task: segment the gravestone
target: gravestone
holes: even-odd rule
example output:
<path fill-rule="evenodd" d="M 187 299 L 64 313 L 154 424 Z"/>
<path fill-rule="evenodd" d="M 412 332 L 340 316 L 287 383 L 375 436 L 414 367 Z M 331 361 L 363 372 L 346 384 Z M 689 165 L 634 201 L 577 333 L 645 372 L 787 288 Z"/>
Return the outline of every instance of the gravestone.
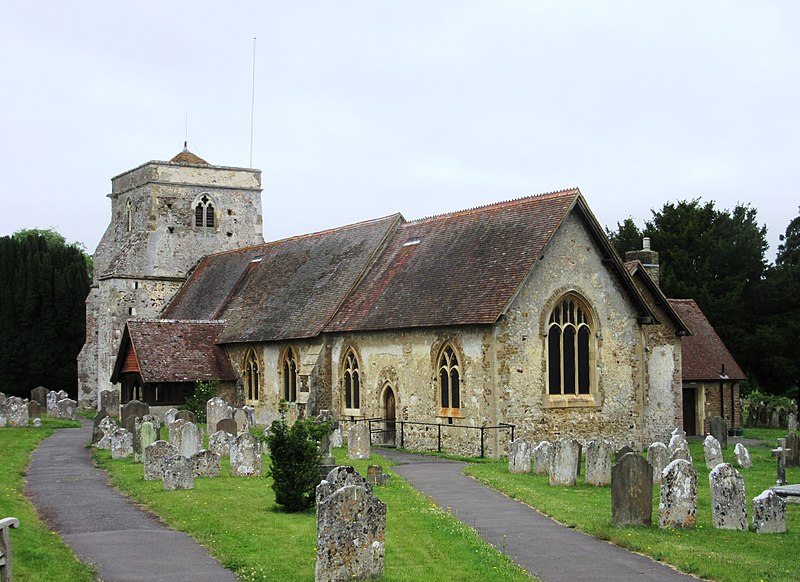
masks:
<path fill-rule="evenodd" d="M 163 486 L 164 490 L 184 490 L 193 489 L 194 485 L 192 461 L 189 459 L 180 455 L 175 455 L 166 459 L 164 463 L 163 476 Z"/>
<path fill-rule="evenodd" d="M 760 428 L 767 428 L 769 423 L 770 410 L 763 402 L 758 405 L 758 413 L 757 426 Z"/>
<path fill-rule="evenodd" d="M 151 444 L 157 441 L 158 437 L 156 430 L 152 422 L 148 421 L 143 421 L 138 428 L 138 444 L 135 448 L 134 453 L 134 462 L 143 462 L 144 454 L 144 450 Z M 138 449 L 138 459 L 137 456 L 137 447 Z"/>
<path fill-rule="evenodd" d="M 782 533 L 786 532 L 786 503 L 781 497 L 771 490 L 766 490 L 753 499 L 753 513 L 752 520 L 753 528 L 756 533 Z"/>
<path fill-rule="evenodd" d="M 144 480 L 159 480 L 163 479 L 165 465 L 168 459 L 178 455 L 178 449 L 172 444 L 162 440 L 159 440 L 144 448 Z"/>
<path fill-rule="evenodd" d="M 193 423 L 196 423 L 196 416 L 193 411 L 187 410 L 179 410 L 175 416 L 175 420 L 182 420 Z"/>
<path fill-rule="evenodd" d="M 317 488 L 316 494 L 317 508 L 317 532 L 315 582 L 340 581 L 382 577 L 384 569 L 384 555 L 386 516 L 386 506 L 372 494 L 371 487 L 361 477 L 358 483 L 347 483 L 354 478 L 350 476 L 346 480 L 330 482 L 325 479 Z M 336 468 L 328 476 L 336 476 Z"/>
<path fill-rule="evenodd" d="M 210 434 L 218 430 L 217 425 L 220 420 L 232 417 L 232 410 L 225 400 L 219 397 L 215 397 L 208 400 L 206 406 L 207 424 L 209 434 Z"/>
<path fill-rule="evenodd" d="M 124 428 L 133 434 L 135 434 L 135 429 L 137 421 L 141 422 L 140 418 L 136 416 L 128 416 L 123 423 L 122 428 Z"/>
<path fill-rule="evenodd" d="M 206 477 L 211 478 L 219 476 L 221 464 L 220 455 L 208 449 L 203 449 L 191 456 L 192 470 L 193 477 Z"/>
<path fill-rule="evenodd" d="M 631 446 L 625 445 L 616 451 L 614 459 L 615 463 L 619 461 L 625 454 L 630 453 L 637 453 Z"/>
<path fill-rule="evenodd" d="M 43 386 L 39 386 L 31 390 L 30 400 L 35 401 L 42 407 L 45 411 L 47 407 L 47 397 L 49 390 Z"/>
<path fill-rule="evenodd" d="M 175 408 L 169 408 L 164 415 L 164 425 L 168 427 L 171 424 L 176 421 L 176 415 L 178 414 L 178 410 Z"/>
<path fill-rule="evenodd" d="M 19 397 L 13 396 L 7 397 L 5 406 L 6 412 L 7 426 L 12 427 L 27 427 L 29 422 L 28 407 L 26 401 Z"/>
<path fill-rule="evenodd" d="M 775 408 L 776 409 L 772 409 L 770 413 L 769 428 L 773 428 L 775 429 L 780 428 L 779 415 L 779 410 Z"/>
<path fill-rule="evenodd" d="M 711 421 L 711 435 L 718 441 L 721 448 L 723 449 L 727 448 L 727 443 L 728 429 L 726 421 L 721 416 L 714 416 Z"/>
<path fill-rule="evenodd" d="M 660 483 L 661 475 L 664 469 L 670 463 L 670 455 L 668 447 L 664 443 L 658 442 L 653 442 L 648 448 L 647 460 L 651 464 L 653 471 L 653 483 Z"/>
<path fill-rule="evenodd" d="M 7 398 L 4 393 L 0 392 L 0 428 L 6 427 L 7 423 L 7 417 L 6 406 Z"/>
<path fill-rule="evenodd" d="M 368 471 L 367 480 L 371 485 L 376 486 L 382 486 L 387 484 L 389 475 L 383 475 L 383 467 L 379 465 L 368 465 Z"/>
<path fill-rule="evenodd" d="M 38 401 L 34 400 L 31 400 L 27 402 L 28 412 L 29 419 L 37 418 L 41 418 L 42 411 L 42 407 Z"/>
<path fill-rule="evenodd" d="M 794 432 L 797 431 L 797 413 L 792 412 L 788 414 L 787 421 L 787 427 L 790 432 Z"/>
<path fill-rule="evenodd" d="M 186 423 L 188 421 L 177 419 L 171 423 L 168 426 L 167 424 L 169 441 L 173 444 L 180 450 L 181 444 L 182 428 Z"/>
<path fill-rule="evenodd" d="M 335 424 L 333 417 L 329 410 L 323 408 L 318 416 L 316 421 L 318 424 L 329 423 L 327 431 L 321 436 L 319 444 L 319 462 L 321 479 L 324 479 L 327 474 L 336 464 L 332 451 L 332 445 L 330 437 L 332 431 Z"/>
<path fill-rule="evenodd" d="M 689 451 L 688 448 L 678 448 L 673 451 L 670 457 L 670 462 L 679 459 L 685 460 L 691 464 L 693 464 L 693 460 Z"/>
<path fill-rule="evenodd" d="M 778 439 L 778 446 L 776 449 L 772 449 L 772 456 L 777 459 L 777 476 L 776 485 L 782 485 L 786 484 L 786 457 L 791 452 L 787 450 L 787 439 Z"/>
<path fill-rule="evenodd" d="M 709 473 L 709 481 L 711 493 L 712 517 L 712 523 L 716 529 L 729 529 L 745 531 L 748 523 L 746 505 L 745 487 L 744 480 L 740 473 L 729 463 L 720 463 Z"/>
<path fill-rule="evenodd" d="M 61 400 L 69 397 L 68 393 L 64 390 L 60 390 L 56 392 L 57 396 L 57 400 Z"/>
<path fill-rule="evenodd" d="M 682 448 L 688 450 L 688 443 L 685 437 L 685 435 L 682 431 L 680 432 L 673 432 L 670 440 L 669 447 L 670 455 L 674 454 L 675 450 Z"/>
<path fill-rule="evenodd" d="M 198 425 L 188 421 L 181 427 L 180 443 L 178 446 L 179 454 L 187 458 L 191 458 L 196 453 L 203 449 L 203 444 L 204 436 Z"/>
<path fill-rule="evenodd" d="M 788 449 L 786 456 L 786 467 L 791 468 L 795 468 L 800 467 L 800 437 L 794 432 L 790 432 L 786 438 L 786 446 Z"/>
<path fill-rule="evenodd" d="M 517 439 L 510 443 L 510 448 L 508 456 L 508 469 L 509 473 L 520 474 L 530 473 L 531 465 L 531 451 L 529 442 L 524 439 Z"/>
<path fill-rule="evenodd" d="M 610 442 L 603 440 L 591 440 L 586 445 L 586 450 L 585 454 L 586 462 L 586 467 L 585 484 L 595 486 L 608 486 L 612 481 L 612 467 L 611 458 L 613 450 Z"/>
<path fill-rule="evenodd" d="M 231 476 L 239 477 L 250 476 L 260 476 L 262 472 L 262 459 L 260 443 L 257 437 L 249 433 L 245 433 L 235 438 L 234 442 L 231 444 L 229 454 Z"/>
<path fill-rule="evenodd" d="M 162 423 L 159 417 L 153 414 L 147 414 L 142 417 L 142 422 L 149 422 L 153 425 L 155 432 L 157 441 L 161 438 L 161 427 Z"/>
<path fill-rule="evenodd" d="M 57 417 L 58 413 L 58 405 L 57 405 L 59 398 L 58 393 L 54 391 L 49 391 L 47 395 L 47 415 L 51 417 Z"/>
<path fill-rule="evenodd" d="M 106 410 L 110 416 L 119 417 L 120 413 L 120 394 L 118 390 L 113 389 L 111 390 L 104 390 L 100 391 L 99 398 L 100 408 Z"/>
<path fill-rule="evenodd" d="M 343 446 L 343 440 L 341 427 L 337 426 L 332 432 L 330 438 L 331 446 L 334 448 L 339 448 Z"/>
<path fill-rule="evenodd" d="M 225 431 L 218 431 L 209 436 L 209 449 L 213 452 L 221 456 L 229 456 L 231 443 L 232 444 L 236 437 Z"/>
<path fill-rule="evenodd" d="M 131 400 L 120 407 L 120 421 L 123 427 L 127 418 L 132 416 L 142 418 L 145 414 L 150 414 L 149 405 L 138 400 Z"/>
<path fill-rule="evenodd" d="M 110 450 L 110 443 L 108 439 L 109 435 L 116 431 L 118 427 L 114 419 L 108 416 L 104 416 L 98 423 L 98 439 L 95 445 L 96 447 L 101 449 Z"/>
<path fill-rule="evenodd" d="M 624 455 L 613 465 L 611 482 L 612 492 L 612 522 L 616 527 L 631 526 L 652 526 L 652 510 L 653 474 L 652 465 L 635 451 Z"/>
<path fill-rule="evenodd" d="M 553 452 L 553 445 L 548 441 L 541 441 L 533 450 L 533 458 L 534 464 L 533 469 L 535 474 L 542 475 L 549 475 Z"/>
<path fill-rule="evenodd" d="M 707 435 L 703 443 L 704 447 L 704 452 L 706 465 L 709 470 L 713 470 L 717 465 L 724 462 L 719 441 L 713 435 Z"/>
<path fill-rule="evenodd" d="M 578 469 L 581 459 L 581 445 L 577 440 L 563 438 L 556 441 L 550 468 L 549 477 L 550 485 L 569 486 L 575 486 L 577 479 Z"/>
<path fill-rule="evenodd" d="M 63 398 L 58 401 L 57 405 L 59 418 L 71 420 L 77 420 L 77 411 L 78 405 L 77 401 L 67 398 Z"/>
<path fill-rule="evenodd" d="M 738 464 L 741 468 L 746 469 L 752 467 L 752 461 L 751 461 L 748 449 L 741 443 L 737 443 L 734 451 Z"/>
<path fill-rule="evenodd" d="M 659 510 L 659 527 L 664 528 L 694 528 L 696 524 L 697 472 L 691 464 L 683 459 L 679 459 L 671 462 L 662 473 Z"/>
<path fill-rule="evenodd" d="M 348 458 L 352 460 L 365 459 L 369 459 L 371 452 L 369 425 L 366 423 L 357 423 L 349 429 L 348 438 Z"/>
<path fill-rule="evenodd" d="M 748 413 L 746 426 L 749 428 L 755 428 L 757 421 L 757 406 L 753 403 L 748 404 Z"/>
<path fill-rule="evenodd" d="M 108 436 L 109 442 L 109 446 L 113 459 L 127 458 L 133 454 L 133 436 L 130 432 L 123 428 L 119 428 Z"/>
<path fill-rule="evenodd" d="M 216 427 L 216 431 L 223 431 L 234 437 L 237 436 L 238 432 L 237 426 L 235 421 L 231 418 L 225 418 L 218 421 Z"/>
<path fill-rule="evenodd" d="M 240 408 L 236 408 L 233 413 L 233 419 L 236 425 L 236 433 L 237 435 L 249 432 L 250 425 L 248 413 L 244 410 Z"/>
<path fill-rule="evenodd" d="M 787 412 L 784 408 L 780 408 L 779 411 L 779 428 L 785 429 L 789 427 L 788 426 Z"/>

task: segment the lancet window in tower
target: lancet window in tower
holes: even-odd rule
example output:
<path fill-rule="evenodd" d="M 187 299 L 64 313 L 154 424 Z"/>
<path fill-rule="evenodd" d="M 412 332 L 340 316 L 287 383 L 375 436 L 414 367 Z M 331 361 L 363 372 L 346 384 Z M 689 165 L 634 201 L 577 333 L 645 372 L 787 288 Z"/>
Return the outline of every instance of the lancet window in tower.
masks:
<path fill-rule="evenodd" d="M 129 232 L 132 230 L 132 203 L 129 198 L 126 203 L 125 223 L 126 227 L 126 231 Z"/>
<path fill-rule="evenodd" d="M 206 227 L 213 228 L 215 225 L 215 212 L 213 202 L 208 195 L 203 195 L 198 201 L 195 207 L 195 227 Z"/>

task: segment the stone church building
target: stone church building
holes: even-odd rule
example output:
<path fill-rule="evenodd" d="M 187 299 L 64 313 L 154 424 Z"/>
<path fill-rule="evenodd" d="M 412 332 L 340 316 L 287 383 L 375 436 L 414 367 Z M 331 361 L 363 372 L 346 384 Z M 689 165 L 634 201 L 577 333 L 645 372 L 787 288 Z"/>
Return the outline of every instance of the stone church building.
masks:
<path fill-rule="evenodd" d="M 394 439 L 402 421 L 405 447 L 434 449 L 440 437 L 444 449 L 475 455 L 480 445 L 476 427 L 501 427 L 485 430 L 487 454 L 500 454 L 510 438 L 509 423 L 517 435 L 539 440 L 561 436 L 601 437 L 637 447 L 667 436 L 683 422 L 681 338 L 691 331 L 658 287 L 648 249 L 623 264 L 578 189 L 569 189 L 411 221 L 400 214 L 273 242 L 263 243 L 259 170 L 214 166 L 186 151 L 167 162 L 152 161 L 112 179 L 112 221 L 95 254 L 95 279 L 87 304 L 87 341 L 79 359 L 80 403 L 96 407 L 100 390 L 122 390 L 122 402 L 136 397 L 164 407 L 182 402 L 197 380 L 221 380 L 221 391 L 232 404 L 254 406 L 258 423 L 266 425 L 286 408 L 291 419 L 329 409 L 339 420 L 382 419 L 384 438 Z"/>

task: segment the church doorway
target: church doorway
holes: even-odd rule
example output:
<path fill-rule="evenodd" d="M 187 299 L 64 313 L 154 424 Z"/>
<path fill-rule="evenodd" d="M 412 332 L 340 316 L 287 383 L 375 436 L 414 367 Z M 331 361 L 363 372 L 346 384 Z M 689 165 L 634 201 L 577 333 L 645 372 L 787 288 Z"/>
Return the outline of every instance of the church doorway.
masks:
<path fill-rule="evenodd" d="M 696 404 L 697 400 L 697 389 L 694 387 L 683 389 L 683 428 L 687 436 L 697 436 L 697 424 L 696 420 L 697 416 L 697 408 Z"/>
<path fill-rule="evenodd" d="M 394 391 L 390 385 L 386 385 L 384 389 L 382 406 L 383 410 L 384 427 L 383 432 L 383 444 L 395 445 L 396 435 L 396 403 Z"/>

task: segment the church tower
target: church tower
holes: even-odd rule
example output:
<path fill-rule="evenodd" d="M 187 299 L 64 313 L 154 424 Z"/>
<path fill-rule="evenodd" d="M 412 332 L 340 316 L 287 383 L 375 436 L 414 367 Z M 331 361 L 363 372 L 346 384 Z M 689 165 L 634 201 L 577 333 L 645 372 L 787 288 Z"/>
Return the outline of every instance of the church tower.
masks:
<path fill-rule="evenodd" d="M 185 149 L 169 161 L 152 161 L 112 178 L 111 205 L 111 222 L 94 254 L 94 279 L 86 304 L 86 341 L 78 358 L 79 404 L 84 407 L 97 407 L 100 391 L 119 388 L 109 382 L 115 357 L 126 319 L 157 317 L 178 290 L 195 264 L 205 255 L 263 243 L 261 195 L 261 171 L 254 169 L 214 166 Z"/>

